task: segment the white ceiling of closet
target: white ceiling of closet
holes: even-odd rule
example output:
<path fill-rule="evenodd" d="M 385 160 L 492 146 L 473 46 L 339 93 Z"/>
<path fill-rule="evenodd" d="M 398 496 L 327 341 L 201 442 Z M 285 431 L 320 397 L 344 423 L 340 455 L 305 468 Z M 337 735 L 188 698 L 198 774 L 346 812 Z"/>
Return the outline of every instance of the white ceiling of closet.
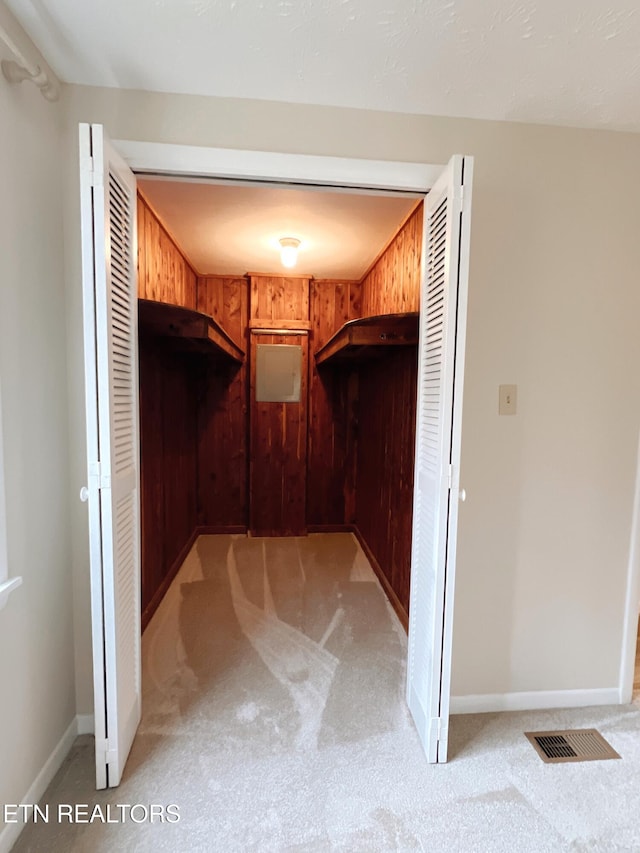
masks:
<path fill-rule="evenodd" d="M 384 196 L 322 190 L 172 181 L 163 179 L 139 178 L 139 187 L 148 202 L 198 273 L 243 274 L 248 271 L 283 274 L 287 272 L 280 263 L 278 238 L 295 237 L 301 240 L 297 266 L 292 272 L 312 275 L 317 278 L 359 279 L 418 201 L 415 197 L 388 195 Z"/>

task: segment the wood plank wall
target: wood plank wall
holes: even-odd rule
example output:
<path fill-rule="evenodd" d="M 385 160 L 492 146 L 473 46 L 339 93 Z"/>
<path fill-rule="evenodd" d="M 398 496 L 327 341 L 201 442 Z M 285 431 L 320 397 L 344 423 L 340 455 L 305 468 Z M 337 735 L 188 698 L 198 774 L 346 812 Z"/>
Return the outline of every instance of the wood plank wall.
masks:
<path fill-rule="evenodd" d="M 313 355 L 310 359 L 309 426 L 307 488 L 307 520 L 309 528 L 318 530 L 338 528 L 355 523 L 356 440 L 357 416 L 358 372 L 352 368 L 334 369 L 325 367 L 317 369 Z M 355 281 L 315 280 L 311 283 L 310 317 L 311 321 L 310 343 L 312 354 L 316 351 L 346 322 L 361 316 L 361 284 Z"/>
<path fill-rule="evenodd" d="M 250 316 L 252 320 L 269 322 L 270 321 L 309 321 L 309 277 L 264 275 L 250 274 Z"/>
<path fill-rule="evenodd" d="M 362 365 L 359 371 L 359 401 L 360 427 L 358 439 L 356 526 L 404 611 L 408 615 L 410 567 L 417 368 L 417 350 L 413 348 L 392 349 L 384 358 Z"/>
<path fill-rule="evenodd" d="M 306 532 L 306 503 L 308 380 L 309 341 L 307 333 L 299 336 L 265 335 L 251 335 L 250 382 L 250 528 L 253 534 L 271 536 L 300 535 Z M 294 330 L 309 325 L 310 278 L 250 275 L 250 318 L 263 328 L 278 327 L 282 323 Z M 262 344 L 293 345 L 302 346 L 302 386 L 299 403 L 256 402 L 255 396 L 256 347 Z"/>
<path fill-rule="evenodd" d="M 393 240 L 362 281 L 362 317 L 368 317 L 382 314 L 419 311 L 420 277 L 423 219 L 423 204 L 420 203 Z"/>
<path fill-rule="evenodd" d="M 417 351 L 415 347 L 391 352 L 378 360 L 364 363 L 359 367 L 358 378 L 359 387 L 356 504 L 356 529 L 371 558 L 388 583 L 388 591 L 401 615 L 407 621 L 409 594 L 417 376 Z M 362 282 L 362 300 L 363 316 L 419 310 L 420 294 L 420 264 L 422 241 L 422 203 L 416 210 Z"/>
<path fill-rule="evenodd" d="M 199 392 L 198 525 L 212 530 L 236 528 L 240 530 L 247 527 L 249 508 L 248 479 L 248 427 L 249 375 L 248 362 L 239 369 L 211 365 L 202 377 Z M 252 320 L 292 322 L 311 319 L 309 352 L 313 352 L 347 321 L 361 315 L 361 285 L 357 281 L 309 280 L 294 277 L 254 276 L 250 287 L 249 277 L 205 276 L 197 280 L 197 309 L 213 316 L 249 355 L 251 341 L 247 328 L 250 302 Z M 307 492 L 307 525 L 314 529 L 334 528 L 353 523 L 355 516 L 355 441 L 357 390 L 357 371 L 317 371 L 314 359 L 309 358 L 309 389 Z"/>
<path fill-rule="evenodd" d="M 159 221 L 142 196 L 138 194 L 137 212 L 138 220 L 138 289 L 140 298 L 164 302 L 196 309 L 196 275 L 178 247 Z"/>
<path fill-rule="evenodd" d="M 161 339 L 141 337 L 139 342 L 142 551 L 141 587 L 144 628 L 158 605 L 193 541 L 196 524 L 197 433 L 196 428 L 197 417 L 194 357 L 172 352 Z"/>
<path fill-rule="evenodd" d="M 198 480 L 197 489 L 198 523 L 203 530 L 216 531 L 246 530 L 248 523 L 248 375 L 247 358 L 242 366 L 210 361 L 200 372 L 198 398 Z M 245 352 L 249 354 L 248 323 L 248 279 L 244 277 L 206 276 L 197 279 L 197 309 L 212 316 Z"/>
<path fill-rule="evenodd" d="M 195 485 L 198 467 L 197 444 L 197 358 L 176 352 L 162 339 L 141 336 L 139 343 L 141 486 L 142 563 L 141 572 L 142 624 L 144 628 L 160 601 L 194 540 L 197 522 Z M 140 297 L 196 308 L 196 276 L 181 252 L 142 197 L 138 194 L 138 277 Z"/>
<path fill-rule="evenodd" d="M 294 536 L 305 535 L 307 531 L 306 500 L 308 381 L 308 354 L 309 342 L 307 336 L 274 335 L 252 336 L 251 354 L 250 453 L 250 531 L 254 536 Z M 302 372 L 299 402 L 259 402 L 255 400 L 256 366 L 256 350 L 259 345 L 293 346 L 301 349 Z"/>

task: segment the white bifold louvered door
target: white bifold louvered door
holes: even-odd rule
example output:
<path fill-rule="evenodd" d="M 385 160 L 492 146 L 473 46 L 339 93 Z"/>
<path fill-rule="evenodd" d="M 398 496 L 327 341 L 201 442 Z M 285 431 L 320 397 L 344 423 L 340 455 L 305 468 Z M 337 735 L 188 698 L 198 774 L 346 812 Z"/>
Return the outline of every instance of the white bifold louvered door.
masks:
<path fill-rule="evenodd" d="M 140 565 L 137 310 L 136 181 L 131 171 L 109 143 L 100 125 L 80 125 L 85 370 L 88 477 L 91 583 L 97 788 L 118 786 L 139 723 L 141 710 Z"/>
<path fill-rule="evenodd" d="M 454 579 L 455 572 L 463 377 L 465 344 L 472 158 L 456 156 L 450 162 L 425 199 L 420 320 L 418 386 L 410 599 L 407 700 L 428 760 L 433 763 L 447 761 Z"/>

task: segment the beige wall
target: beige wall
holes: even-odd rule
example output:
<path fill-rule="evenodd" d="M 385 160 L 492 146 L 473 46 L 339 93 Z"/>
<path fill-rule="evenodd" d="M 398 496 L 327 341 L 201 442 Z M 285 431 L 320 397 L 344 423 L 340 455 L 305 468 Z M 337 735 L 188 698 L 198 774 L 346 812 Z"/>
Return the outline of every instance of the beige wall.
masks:
<path fill-rule="evenodd" d="M 68 490 L 68 407 L 65 339 L 66 312 L 64 286 L 61 171 L 63 106 L 46 102 L 33 85 L 9 86 L 0 76 L 0 380 L 2 384 L 9 572 L 23 577 L 23 585 L 12 593 L 0 617 L 0 803 L 20 803 L 75 717 L 73 619 Z M 0 4 L 0 22 L 20 37 L 16 24 Z M 0 46 L 0 59 L 9 58 Z"/>
<path fill-rule="evenodd" d="M 456 695 L 617 687 L 640 412 L 640 286 L 640 200 L 634 190 L 640 179 L 640 137 L 635 135 L 291 105 L 126 92 L 72 86 L 65 89 L 72 142 L 66 152 L 75 175 L 75 124 L 80 120 L 102 122 L 114 138 L 369 158 L 445 162 L 453 152 L 475 155 L 475 167 L 462 471 L 468 501 L 461 507 L 452 693 Z M 71 366 L 72 493 L 84 482 L 77 187 L 74 178 L 70 183 L 67 217 L 70 257 L 68 296 Z M 75 506 L 74 533 L 78 625 L 79 711 L 90 711 L 87 550 L 85 509 Z M 498 384 L 519 384 L 519 410 L 516 417 L 497 416 Z"/>

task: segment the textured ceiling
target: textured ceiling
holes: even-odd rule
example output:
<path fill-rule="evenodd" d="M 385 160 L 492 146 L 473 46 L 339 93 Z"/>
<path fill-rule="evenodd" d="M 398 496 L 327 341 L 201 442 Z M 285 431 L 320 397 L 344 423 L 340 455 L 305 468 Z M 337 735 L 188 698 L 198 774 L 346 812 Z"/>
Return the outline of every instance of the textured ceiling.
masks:
<path fill-rule="evenodd" d="M 541 2 L 496 0 L 6 0 L 63 81 L 113 87 L 366 108 L 415 113 L 640 130 L 640 14 L 638 0 L 545 0 Z"/>
<path fill-rule="evenodd" d="M 359 279 L 416 203 L 416 198 L 322 191 L 243 186 L 138 178 L 138 184 L 145 197 L 198 273 L 243 274 L 248 271 L 257 272 L 285 273 L 279 259 L 279 237 L 295 237 L 301 240 L 296 272 L 307 273 L 317 278 Z"/>

